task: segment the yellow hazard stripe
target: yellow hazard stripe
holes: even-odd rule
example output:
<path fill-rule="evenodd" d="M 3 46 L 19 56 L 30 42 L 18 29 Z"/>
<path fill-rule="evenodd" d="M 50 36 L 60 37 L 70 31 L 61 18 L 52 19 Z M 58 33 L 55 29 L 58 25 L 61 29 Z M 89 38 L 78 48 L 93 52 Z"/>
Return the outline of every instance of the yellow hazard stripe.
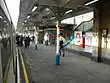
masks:
<path fill-rule="evenodd" d="M 22 55 L 20 50 L 19 50 L 21 62 L 22 64 L 23 71 L 25 79 L 25 83 L 29 83 L 29 81 L 26 69 Z"/>
<path fill-rule="evenodd" d="M 8 74 L 9 72 L 10 64 L 12 57 L 12 55 L 10 55 L 7 65 L 6 69 L 3 80 L 3 83 L 6 83 L 7 81 Z"/>

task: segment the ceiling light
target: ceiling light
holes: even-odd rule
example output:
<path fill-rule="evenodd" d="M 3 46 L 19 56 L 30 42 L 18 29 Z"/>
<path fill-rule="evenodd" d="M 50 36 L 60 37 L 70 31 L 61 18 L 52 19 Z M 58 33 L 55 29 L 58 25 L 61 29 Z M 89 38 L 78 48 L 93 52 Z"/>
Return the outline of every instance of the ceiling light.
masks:
<path fill-rule="evenodd" d="M 4 19 L 2 18 L 4 17 L 0 16 L 1 19 Z"/>
<path fill-rule="evenodd" d="M 98 1 L 100 0 L 94 0 L 92 1 L 87 3 L 84 5 L 89 5 Z"/>
<path fill-rule="evenodd" d="M 27 22 L 27 20 L 23 21 L 26 22 Z"/>
<path fill-rule="evenodd" d="M 65 13 L 67 14 L 73 11 L 74 10 L 70 10 Z"/>
<path fill-rule="evenodd" d="M 4 21 L 5 23 L 7 22 L 5 21 Z"/>
<path fill-rule="evenodd" d="M 39 30 L 37 31 L 42 32 L 44 30 Z"/>
<path fill-rule="evenodd" d="M 45 11 L 49 11 L 51 9 L 47 8 L 46 7 Z"/>
<path fill-rule="evenodd" d="M 39 7 L 36 6 L 31 10 L 34 11 Z"/>
<path fill-rule="evenodd" d="M 27 16 L 27 18 L 30 18 L 30 16 Z"/>
<path fill-rule="evenodd" d="M 36 29 L 35 25 L 33 28 Z"/>
<path fill-rule="evenodd" d="M 55 17 L 51 17 L 50 20 L 56 19 L 55 18 Z"/>
<path fill-rule="evenodd" d="M 28 30 L 27 26 L 26 29 L 27 30 Z"/>

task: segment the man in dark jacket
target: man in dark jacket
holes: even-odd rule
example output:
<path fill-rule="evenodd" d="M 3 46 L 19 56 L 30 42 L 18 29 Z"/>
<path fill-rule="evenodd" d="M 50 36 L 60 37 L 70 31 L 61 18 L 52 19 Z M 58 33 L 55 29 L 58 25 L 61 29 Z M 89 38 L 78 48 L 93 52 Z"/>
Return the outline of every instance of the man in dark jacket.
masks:
<path fill-rule="evenodd" d="M 64 48 L 64 42 L 62 38 L 60 40 L 60 56 L 62 54 L 64 58 L 65 55 L 64 50 L 63 46 Z"/>

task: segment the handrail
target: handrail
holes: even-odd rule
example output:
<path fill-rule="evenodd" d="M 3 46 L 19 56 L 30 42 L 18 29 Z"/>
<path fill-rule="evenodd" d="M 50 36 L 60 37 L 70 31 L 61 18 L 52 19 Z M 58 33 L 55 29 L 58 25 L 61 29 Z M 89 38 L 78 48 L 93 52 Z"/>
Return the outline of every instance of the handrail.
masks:
<path fill-rule="evenodd" d="M 78 29 L 79 26 L 86 22 L 90 22 L 94 19 L 92 17 L 92 19 L 88 21 L 84 21 L 79 24 L 74 30 Z"/>

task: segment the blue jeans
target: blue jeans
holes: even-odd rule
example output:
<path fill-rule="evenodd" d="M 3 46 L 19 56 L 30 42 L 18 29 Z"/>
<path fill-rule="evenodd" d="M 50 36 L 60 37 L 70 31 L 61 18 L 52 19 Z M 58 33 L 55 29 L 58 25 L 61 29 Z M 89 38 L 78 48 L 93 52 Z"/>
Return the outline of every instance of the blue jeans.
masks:
<path fill-rule="evenodd" d="M 60 47 L 60 55 L 64 55 L 63 56 L 65 55 L 64 48 L 62 47 Z"/>

